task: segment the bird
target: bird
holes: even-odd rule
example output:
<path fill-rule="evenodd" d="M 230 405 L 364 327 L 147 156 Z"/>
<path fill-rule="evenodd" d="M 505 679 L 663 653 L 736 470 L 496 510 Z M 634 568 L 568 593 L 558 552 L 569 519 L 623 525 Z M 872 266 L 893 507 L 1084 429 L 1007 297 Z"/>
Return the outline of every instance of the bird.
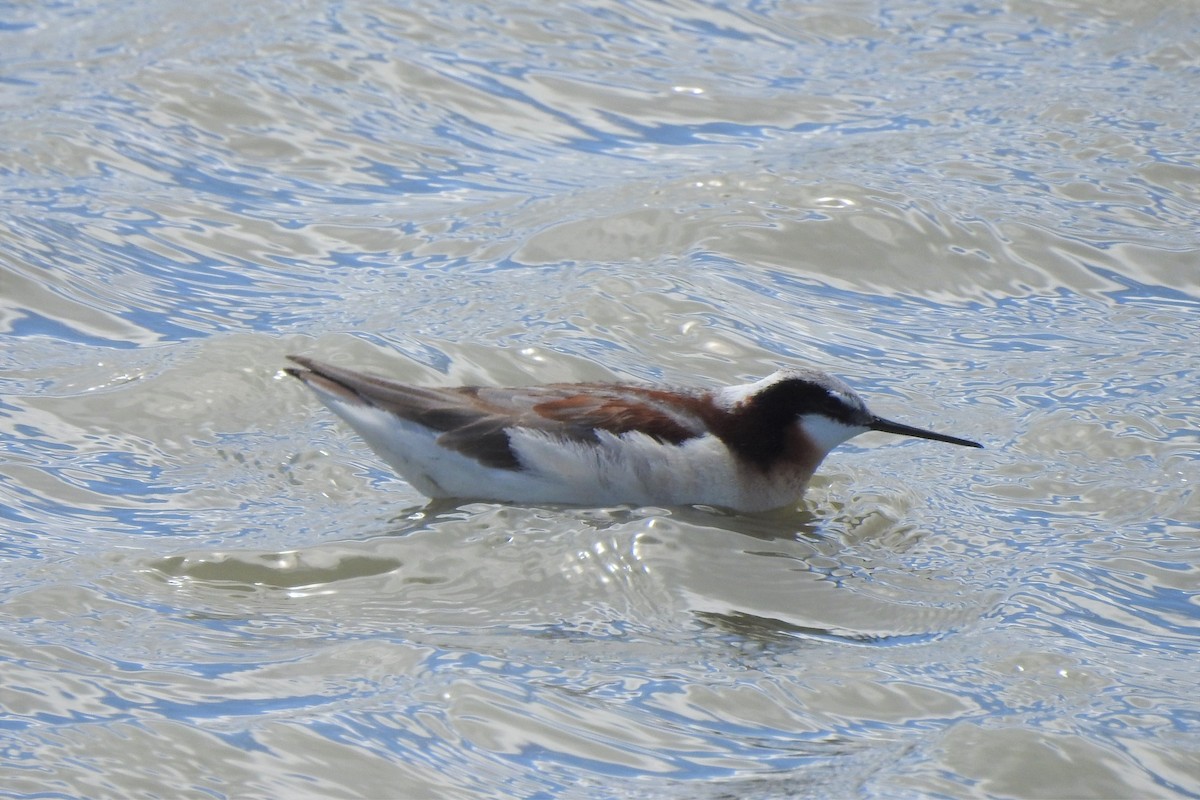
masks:
<path fill-rule="evenodd" d="M 513 388 L 478 386 L 442 387 L 413 386 L 292 354 L 286 372 L 298 379 L 363 438 L 370 448 L 418 491 L 433 499 L 452 498 L 524 504 L 671 506 L 700 505 L 747 513 L 770 511 L 798 502 L 819 464 L 832 449 L 859 434 L 876 431 L 978 448 L 977 442 L 903 424 L 876 415 L 847 383 L 823 371 L 788 366 L 752 383 L 714 388 L 675 388 L 626 383 L 559 383 Z"/>

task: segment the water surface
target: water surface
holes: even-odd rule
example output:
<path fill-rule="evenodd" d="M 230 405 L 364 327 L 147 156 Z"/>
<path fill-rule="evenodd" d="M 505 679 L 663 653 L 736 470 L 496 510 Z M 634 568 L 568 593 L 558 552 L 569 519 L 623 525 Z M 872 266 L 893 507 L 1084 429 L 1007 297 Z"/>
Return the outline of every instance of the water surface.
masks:
<path fill-rule="evenodd" d="M 120 10 L 70 2 L 12 8 L 0 28 L 0 368 L 0 620 L 0 775 L 8 792 L 25 797 L 1194 797 L 1200 794 L 1200 702 L 1196 701 L 1200 280 L 1198 276 L 1200 26 L 1189 7 L 1166 3 L 854 4 L 601 3 L 589 5 L 317 3 L 207 4 L 146 0 Z M 814 364 L 847 378 L 881 414 L 984 441 L 983 452 L 871 434 L 836 451 L 797 507 L 754 517 L 693 508 L 570 508 L 449 503 L 430 506 L 279 369 L 292 351 L 433 384 L 635 379 L 716 385 L 763 375 L 782 364 Z"/>

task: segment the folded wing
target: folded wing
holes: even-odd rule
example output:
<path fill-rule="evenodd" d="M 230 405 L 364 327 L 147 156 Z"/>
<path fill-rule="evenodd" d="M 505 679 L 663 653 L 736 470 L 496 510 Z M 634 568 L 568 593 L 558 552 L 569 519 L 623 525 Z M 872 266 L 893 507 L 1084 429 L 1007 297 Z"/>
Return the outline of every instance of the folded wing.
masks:
<path fill-rule="evenodd" d="M 290 356 L 304 370 L 290 369 L 291 374 L 346 401 L 366 403 L 440 433 L 439 444 L 470 457 L 491 468 L 520 469 L 522 465 L 510 445 L 508 430 L 522 427 L 566 440 L 596 445 L 599 430 L 618 435 L 636 431 L 665 443 L 677 444 L 705 434 L 704 411 L 712 405 L 706 395 L 669 393 L 648 388 L 615 384 L 556 384 L 525 388 L 462 387 L 444 388 L 411 386 L 333 366 L 304 357 Z"/>

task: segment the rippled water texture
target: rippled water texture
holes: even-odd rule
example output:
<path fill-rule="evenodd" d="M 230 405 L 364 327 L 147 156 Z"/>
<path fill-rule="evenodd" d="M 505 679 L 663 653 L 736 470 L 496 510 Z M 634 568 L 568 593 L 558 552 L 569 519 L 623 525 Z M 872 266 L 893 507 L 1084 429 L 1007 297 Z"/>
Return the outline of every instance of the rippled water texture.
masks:
<path fill-rule="evenodd" d="M 1197 698 L 1200 387 L 1200 17 L 1191 3 L 620 3 L 586 5 L 339 2 L 190 3 L 144 0 L 121 6 L 76 2 L 8 4 L 0 16 L 0 622 L 0 785 L 15 797 L 531 797 L 535 798 L 1200 797 L 1200 702 Z M 804 362 L 842 374 L 883 414 L 985 442 L 982 452 L 873 434 L 837 450 L 797 508 L 753 517 L 696 509 L 428 505 L 280 369 L 290 351 L 435 384 L 625 378 L 721 385 Z"/>

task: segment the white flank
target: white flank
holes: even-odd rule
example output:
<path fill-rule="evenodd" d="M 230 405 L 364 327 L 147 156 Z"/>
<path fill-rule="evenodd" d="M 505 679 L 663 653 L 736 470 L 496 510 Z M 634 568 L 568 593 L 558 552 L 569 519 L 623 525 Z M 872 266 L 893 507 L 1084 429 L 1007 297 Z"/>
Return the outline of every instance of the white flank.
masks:
<path fill-rule="evenodd" d="M 677 505 L 699 503 L 727 506 L 741 506 L 746 493 L 728 449 L 714 436 L 698 437 L 678 445 L 664 444 L 638 431 L 617 435 L 597 430 L 598 443 L 570 442 L 538 431 L 515 429 L 510 432 L 512 445 L 520 460 L 527 467 L 531 493 L 546 501 L 591 504 Z"/>

